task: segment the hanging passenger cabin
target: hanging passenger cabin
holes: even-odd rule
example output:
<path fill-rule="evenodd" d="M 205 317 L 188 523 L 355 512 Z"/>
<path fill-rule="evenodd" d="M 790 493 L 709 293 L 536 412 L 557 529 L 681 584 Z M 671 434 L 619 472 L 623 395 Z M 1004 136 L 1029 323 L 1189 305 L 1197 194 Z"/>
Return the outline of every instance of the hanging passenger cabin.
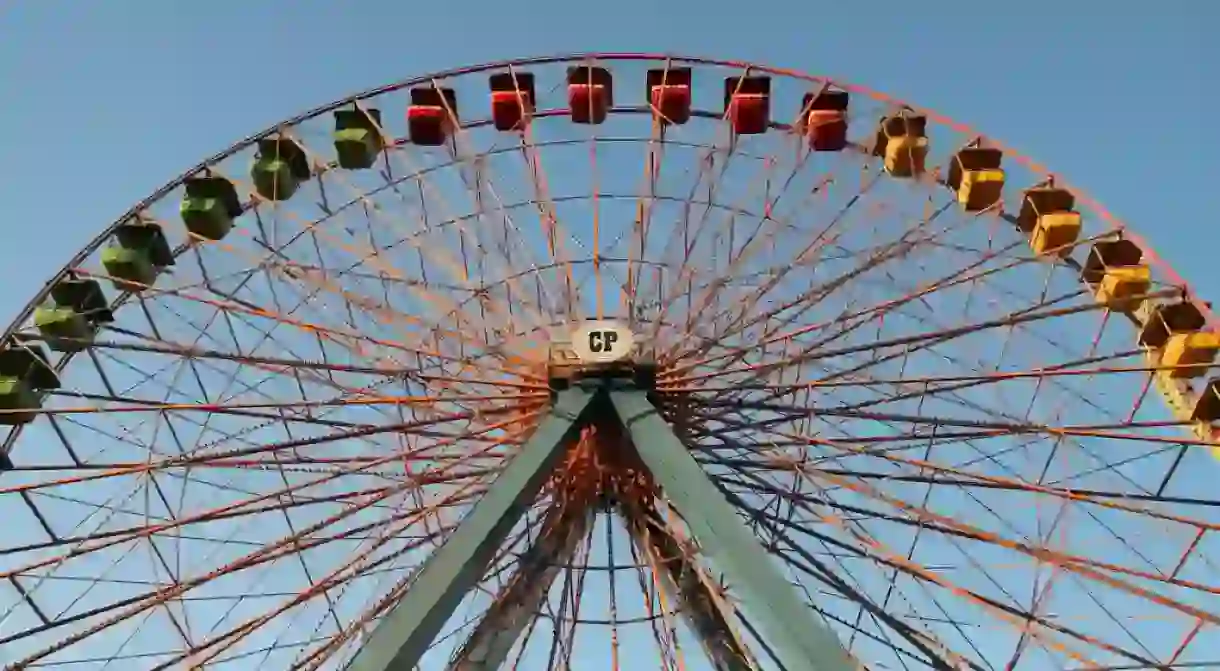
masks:
<path fill-rule="evenodd" d="M 459 121 L 456 91 L 452 88 L 429 86 L 411 88 L 410 93 L 410 105 L 407 112 L 408 135 L 412 143 L 421 146 L 434 147 L 446 145 L 458 127 Z"/>
<path fill-rule="evenodd" d="M 1131 312 L 1143 301 L 1151 286 L 1151 270 L 1143 260 L 1143 250 L 1135 243 L 1122 237 L 1116 240 L 1099 242 L 1092 247 L 1081 272 L 1082 279 L 1093 291 L 1096 300 L 1111 310 L 1122 312 Z"/>
<path fill-rule="evenodd" d="M 682 67 L 678 68 L 649 69 L 646 74 L 647 94 L 654 120 L 663 125 L 681 125 L 687 123 L 691 117 L 692 103 L 692 86 L 693 76 L 691 68 Z"/>
<path fill-rule="evenodd" d="M 1016 225 L 1029 237 L 1031 247 L 1035 253 L 1040 255 L 1055 252 L 1064 258 L 1070 255 L 1082 229 L 1082 219 L 1080 214 L 1074 210 L 1075 201 L 1074 194 L 1068 190 L 1048 185 L 1025 190 Z"/>
<path fill-rule="evenodd" d="M 58 375 L 50 364 L 44 348 L 34 342 L 15 342 L 0 348 L 0 425 L 17 425 L 29 423 L 37 416 L 37 410 L 41 409 L 46 392 L 60 388 L 61 383 Z M 5 466 L 12 468 L 5 455 Z"/>
<path fill-rule="evenodd" d="M 817 152 L 841 152 L 847 145 L 848 120 L 847 115 L 850 99 L 849 92 L 840 90 L 824 89 L 817 93 L 807 93 L 802 100 L 802 110 L 806 111 L 800 122 L 808 141 L 810 149 Z"/>
<path fill-rule="evenodd" d="M 533 73 L 525 72 L 512 71 L 492 74 L 489 78 L 492 120 L 495 128 L 500 131 L 524 130 L 535 110 L 536 99 L 535 80 Z"/>
<path fill-rule="evenodd" d="M 1157 306 L 1151 310 L 1140 332 L 1138 344 L 1159 352 L 1159 364 L 1165 368 L 1164 373 L 1174 379 L 1190 379 L 1205 375 L 1220 349 L 1220 334 L 1206 329 L 1207 319 L 1198 306 L 1188 299 Z"/>
<path fill-rule="evenodd" d="M 385 139 L 382 130 L 382 119 L 380 110 L 375 108 L 365 109 L 358 107 L 334 111 L 334 125 L 333 142 L 339 167 L 348 170 L 364 170 L 372 167 L 385 148 Z"/>
<path fill-rule="evenodd" d="M 1003 155 L 1001 149 L 976 146 L 964 148 L 957 152 L 949 164 L 946 182 L 948 187 L 955 192 L 958 202 L 966 212 L 981 212 L 1001 203 L 1005 181 L 1005 174 L 1001 166 Z"/>
<path fill-rule="evenodd" d="M 258 195 L 269 201 L 284 201 L 290 199 L 304 182 L 313 176 L 308 156 L 302 145 L 292 138 L 282 135 L 274 135 L 258 141 L 258 152 L 251 170 L 251 177 Z"/>
<path fill-rule="evenodd" d="M 185 195 L 180 207 L 180 214 L 188 233 L 206 240 L 217 241 L 227 236 L 232 229 L 235 220 L 242 214 L 243 208 L 234 184 L 225 177 L 214 175 L 199 175 L 186 179 L 184 188 Z"/>
<path fill-rule="evenodd" d="M 161 270 L 175 264 L 173 253 L 160 225 L 142 214 L 118 226 L 109 246 L 103 249 L 101 257 L 103 267 L 117 289 L 126 292 L 139 292 L 153 285 Z"/>
<path fill-rule="evenodd" d="M 568 67 L 567 74 L 568 102 L 571 119 L 575 124 L 600 124 L 605 121 L 613 104 L 613 77 L 609 70 L 600 66 L 583 65 Z"/>
<path fill-rule="evenodd" d="M 726 78 L 724 82 L 724 113 L 734 134 L 738 135 L 759 134 L 767 132 L 770 124 L 770 106 L 771 78 L 767 76 L 742 76 Z"/>
<path fill-rule="evenodd" d="M 96 279 L 68 277 L 61 280 L 51 287 L 48 302 L 34 310 L 34 324 L 49 348 L 59 352 L 74 352 L 82 350 L 92 344 L 100 324 L 113 322 L 114 317 L 100 284 Z"/>
<path fill-rule="evenodd" d="M 896 115 L 881 118 L 874 144 L 873 155 L 883 158 L 883 165 L 886 172 L 895 178 L 908 178 L 920 176 L 925 172 L 925 166 L 929 143 L 926 135 L 927 117 L 905 110 Z"/>

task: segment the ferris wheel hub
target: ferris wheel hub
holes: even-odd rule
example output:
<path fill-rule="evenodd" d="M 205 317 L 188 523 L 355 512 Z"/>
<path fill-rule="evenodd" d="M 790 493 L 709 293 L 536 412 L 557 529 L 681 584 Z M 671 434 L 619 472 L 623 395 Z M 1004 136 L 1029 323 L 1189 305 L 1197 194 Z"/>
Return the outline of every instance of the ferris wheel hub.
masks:
<path fill-rule="evenodd" d="M 655 388 L 656 364 L 652 357 L 645 352 L 641 342 L 626 323 L 615 320 L 592 319 L 583 321 L 570 331 L 566 338 L 561 337 L 551 343 L 548 364 L 548 381 L 553 392 L 567 389 L 573 382 L 583 379 L 630 379 L 637 388 L 649 391 Z"/>

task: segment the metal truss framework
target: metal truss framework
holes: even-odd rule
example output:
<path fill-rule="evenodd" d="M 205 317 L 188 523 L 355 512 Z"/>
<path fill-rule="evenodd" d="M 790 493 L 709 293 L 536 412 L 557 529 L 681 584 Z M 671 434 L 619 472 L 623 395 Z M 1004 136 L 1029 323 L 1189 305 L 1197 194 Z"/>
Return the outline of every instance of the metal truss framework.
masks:
<path fill-rule="evenodd" d="M 407 592 L 376 627 L 348 667 L 348 671 L 413 671 L 465 596 L 485 574 L 498 549 L 540 493 L 544 482 L 584 425 L 612 420 L 624 427 L 642 462 L 684 521 L 701 553 L 724 574 L 739 604 L 766 639 L 770 654 L 787 671 L 838 671 L 857 668 L 833 633 L 814 618 L 813 611 L 798 597 L 763 546 L 661 416 L 645 391 L 621 380 L 589 379 L 559 393 L 549 414 L 451 536 L 420 569 Z M 542 603 L 558 570 L 587 533 L 593 512 L 592 505 L 559 505 L 549 510 L 535 543 L 524 553 L 497 606 L 488 611 L 448 667 L 455 671 L 498 670 Z M 663 583 L 673 592 L 717 671 L 745 671 L 755 666 L 729 625 L 724 600 L 692 564 L 681 540 L 667 531 L 651 502 L 624 502 L 617 505 L 637 546 L 664 566 Z"/>

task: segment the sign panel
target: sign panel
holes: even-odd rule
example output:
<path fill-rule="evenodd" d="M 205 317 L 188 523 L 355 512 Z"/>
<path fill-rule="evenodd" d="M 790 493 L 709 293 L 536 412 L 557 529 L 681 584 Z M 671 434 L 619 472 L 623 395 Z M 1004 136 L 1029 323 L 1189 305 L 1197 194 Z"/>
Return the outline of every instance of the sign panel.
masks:
<path fill-rule="evenodd" d="M 634 346 L 634 335 L 625 325 L 615 321 L 593 320 L 585 323 L 573 333 L 571 345 L 573 350 L 582 363 L 610 363 L 624 359 L 631 354 Z"/>

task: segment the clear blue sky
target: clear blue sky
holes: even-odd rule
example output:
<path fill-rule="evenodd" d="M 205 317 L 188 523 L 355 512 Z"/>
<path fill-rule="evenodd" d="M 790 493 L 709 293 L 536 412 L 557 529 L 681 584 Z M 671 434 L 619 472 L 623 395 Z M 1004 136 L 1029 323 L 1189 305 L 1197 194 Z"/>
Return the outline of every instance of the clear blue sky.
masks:
<path fill-rule="evenodd" d="M 1059 172 L 1130 224 L 1207 297 L 1220 297 L 1213 258 L 1220 207 L 1220 141 L 1206 115 L 1219 113 L 1220 46 L 1213 41 L 1220 6 L 1205 0 L 1167 0 L 1156 5 L 1078 1 L 1013 3 L 907 2 L 814 3 L 779 0 L 768 3 L 619 1 L 601 4 L 552 2 L 468 3 L 374 0 L 214 0 L 201 4 L 164 0 L 0 0 L 0 194 L 6 207 L 0 218 L 4 290 L 0 292 L 0 313 L 11 316 L 69 256 L 135 201 L 203 158 L 238 139 L 308 107 L 390 80 L 462 64 L 563 51 L 661 51 L 758 61 L 843 78 L 942 112 L 988 133 Z"/>

